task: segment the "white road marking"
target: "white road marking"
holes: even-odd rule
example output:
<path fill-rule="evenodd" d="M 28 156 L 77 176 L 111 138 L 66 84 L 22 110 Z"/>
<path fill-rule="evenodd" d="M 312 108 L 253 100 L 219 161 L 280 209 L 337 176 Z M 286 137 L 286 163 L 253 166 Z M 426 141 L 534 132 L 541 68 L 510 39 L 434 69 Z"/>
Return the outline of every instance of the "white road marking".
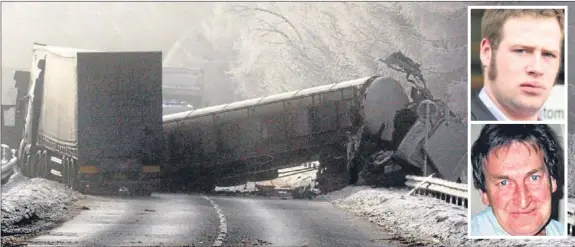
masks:
<path fill-rule="evenodd" d="M 227 222 L 225 216 L 222 211 L 220 207 L 210 198 L 204 195 L 202 195 L 204 199 L 208 200 L 212 205 L 216 211 L 220 219 L 219 233 L 216 239 L 212 245 L 213 247 L 217 247 L 222 246 L 223 242 L 225 239 L 227 235 Z"/>

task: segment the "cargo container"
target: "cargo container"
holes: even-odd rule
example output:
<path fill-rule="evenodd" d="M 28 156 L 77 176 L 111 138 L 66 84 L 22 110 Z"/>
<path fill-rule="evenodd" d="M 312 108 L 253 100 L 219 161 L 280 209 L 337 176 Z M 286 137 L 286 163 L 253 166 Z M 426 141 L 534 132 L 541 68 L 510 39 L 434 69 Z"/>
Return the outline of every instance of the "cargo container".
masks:
<path fill-rule="evenodd" d="M 94 191 L 116 192 L 126 191 L 138 194 L 149 195 L 157 185 L 161 168 L 163 135 L 162 124 L 162 52 L 101 52 L 35 44 L 33 48 L 33 61 L 29 93 L 26 97 L 28 103 L 24 135 L 18 151 L 21 168 L 27 176 L 45 177 L 62 182 L 83 192 Z"/>

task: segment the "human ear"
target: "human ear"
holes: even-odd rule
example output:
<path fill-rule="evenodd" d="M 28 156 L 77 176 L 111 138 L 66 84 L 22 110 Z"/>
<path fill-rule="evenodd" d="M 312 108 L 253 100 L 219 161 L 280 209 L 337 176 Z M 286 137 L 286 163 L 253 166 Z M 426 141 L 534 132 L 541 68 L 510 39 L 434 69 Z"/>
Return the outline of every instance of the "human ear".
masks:
<path fill-rule="evenodd" d="M 481 42 L 480 44 L 480 48 L 479 52 L 480 58 L 482 65 L 482 67 L 487 67 L 490 63 L 492 54 L 492 50 L 491 43 L 490 41 L 484 38 Z"/>
<path fill-rule="evenodd" d="M 490 205 L 488 196 L 487 195 L 484 191 L 480 190 L 479 189 L 479 193 L 480 193 L 483 204 L 486 204 L 484 205 L 488 206 Z"/>

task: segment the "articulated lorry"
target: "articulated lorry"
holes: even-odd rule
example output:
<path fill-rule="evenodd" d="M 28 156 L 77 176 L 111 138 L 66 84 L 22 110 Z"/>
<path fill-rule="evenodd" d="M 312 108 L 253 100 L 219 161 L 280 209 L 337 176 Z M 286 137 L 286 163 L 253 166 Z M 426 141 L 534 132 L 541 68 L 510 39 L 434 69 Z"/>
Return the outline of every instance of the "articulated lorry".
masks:
<path fill-rule="evenodd" d="M 466 180 L 466 167 L 467 135 L 466 124 L 448 109 L 442 100 L 434 98 L 428 88 L 417 63 L 397 51 L 384 60 L 389 68 L 405 73 L 407 84 L 390 77 L 378 76 L 368 77 L 306 89 L 167 115 L 163 116 L 166 139 L 166 162 L 170 167 L 165 170 L 173 187 L 209 191 L 218 186 L 225 187 L 243 184 L 249 181 L 260 181 L 278 178 L 278 170 L 301 163 L 317 160 L 321 164 L 316 177 L 317 187 L 321 192 L 328 192 L 350 184 L 366 183 L 387 186 L 402 185 L 407 174 L 420 175 L 435 173 L 435 177 L 457 182 Z M 431 107 L 429 116 L 423 113 L 426 103 Z"/>
<path fill-rule="evenodd" d="M 34 43 L 29 92 L 26 98 L 27 108 L 24 132 L 18 153 L 19 165 L 24 174 L 31 177 L 43 177 L 58 181 L 83 192 L 110 192 L 127 191 L 131 194 L 149 195 L 158 184 L 160 173 L 163 147 L 162 112 L 162 59 L 161 52 L 103 52 L 66 48 Z"/>

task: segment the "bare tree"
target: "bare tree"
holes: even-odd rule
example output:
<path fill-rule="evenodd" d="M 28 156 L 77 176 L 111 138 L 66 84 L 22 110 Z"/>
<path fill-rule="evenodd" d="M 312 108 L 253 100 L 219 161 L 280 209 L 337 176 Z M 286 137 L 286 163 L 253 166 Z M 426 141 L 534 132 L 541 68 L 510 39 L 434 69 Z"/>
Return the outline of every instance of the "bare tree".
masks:
<path fill-rule="evenodd" d="M 327 3 L 258 3 L 13 3 L 3 4 L 3 36 L 16 38 L 3 40 L 3 63 L 9 59 L 14 67 L 29 66 L 29 47 L 33 41 L 66 46 L 102 50 L 161 50 L 167 53 L 176 42 L 180 46 L 174 54 L 169 66 L 202 67 L 206 72 L 206 95 L 211 104 L 228 103 L 236 100 L 262 96 L 380 74 L 403 80 L 403 76 L 382 66 L 377 60 L 397 51 L 401 51 L 421 64 L 431 90 L 438 97 L 458 103 L 452 105 L 465 106 L 460 91 L 465 88 L 467 56 L 467 13 L 464 3 L 419 3 L 377 2 L 363 3 L 349 2 Z M 464 109 L 456 111 L 466 114 Z"/>
<path fill-rule="evenodd" d="M 436 96 L 451 101 L 458 101 L 456 105 L 467 102 L 463 99 L 451 97 L 450 93 L 460 95 L 461 83 L 466 83 L 467 45 L 467 10 L 463 4 L 444 3 L 435 3 L 422 6 L 410 3 L 387 3 L 265 3 L 234 5 L 231 12 L 245 17 L 248 32 L 243 32 L 240 39 L 239 58 L 229 72 L 238 86 L 238 93 L 246 97 L 252 97 L 332 83 L 377 74 L 383 74 L 402 79 L 397 73 L 383 68 L 376 60 L 399 50 L 423 64 L 424 73 L 430 83 L 430 88 Z M 466 114 L 465 110 L 457 109 L 462 114 Z"/>

